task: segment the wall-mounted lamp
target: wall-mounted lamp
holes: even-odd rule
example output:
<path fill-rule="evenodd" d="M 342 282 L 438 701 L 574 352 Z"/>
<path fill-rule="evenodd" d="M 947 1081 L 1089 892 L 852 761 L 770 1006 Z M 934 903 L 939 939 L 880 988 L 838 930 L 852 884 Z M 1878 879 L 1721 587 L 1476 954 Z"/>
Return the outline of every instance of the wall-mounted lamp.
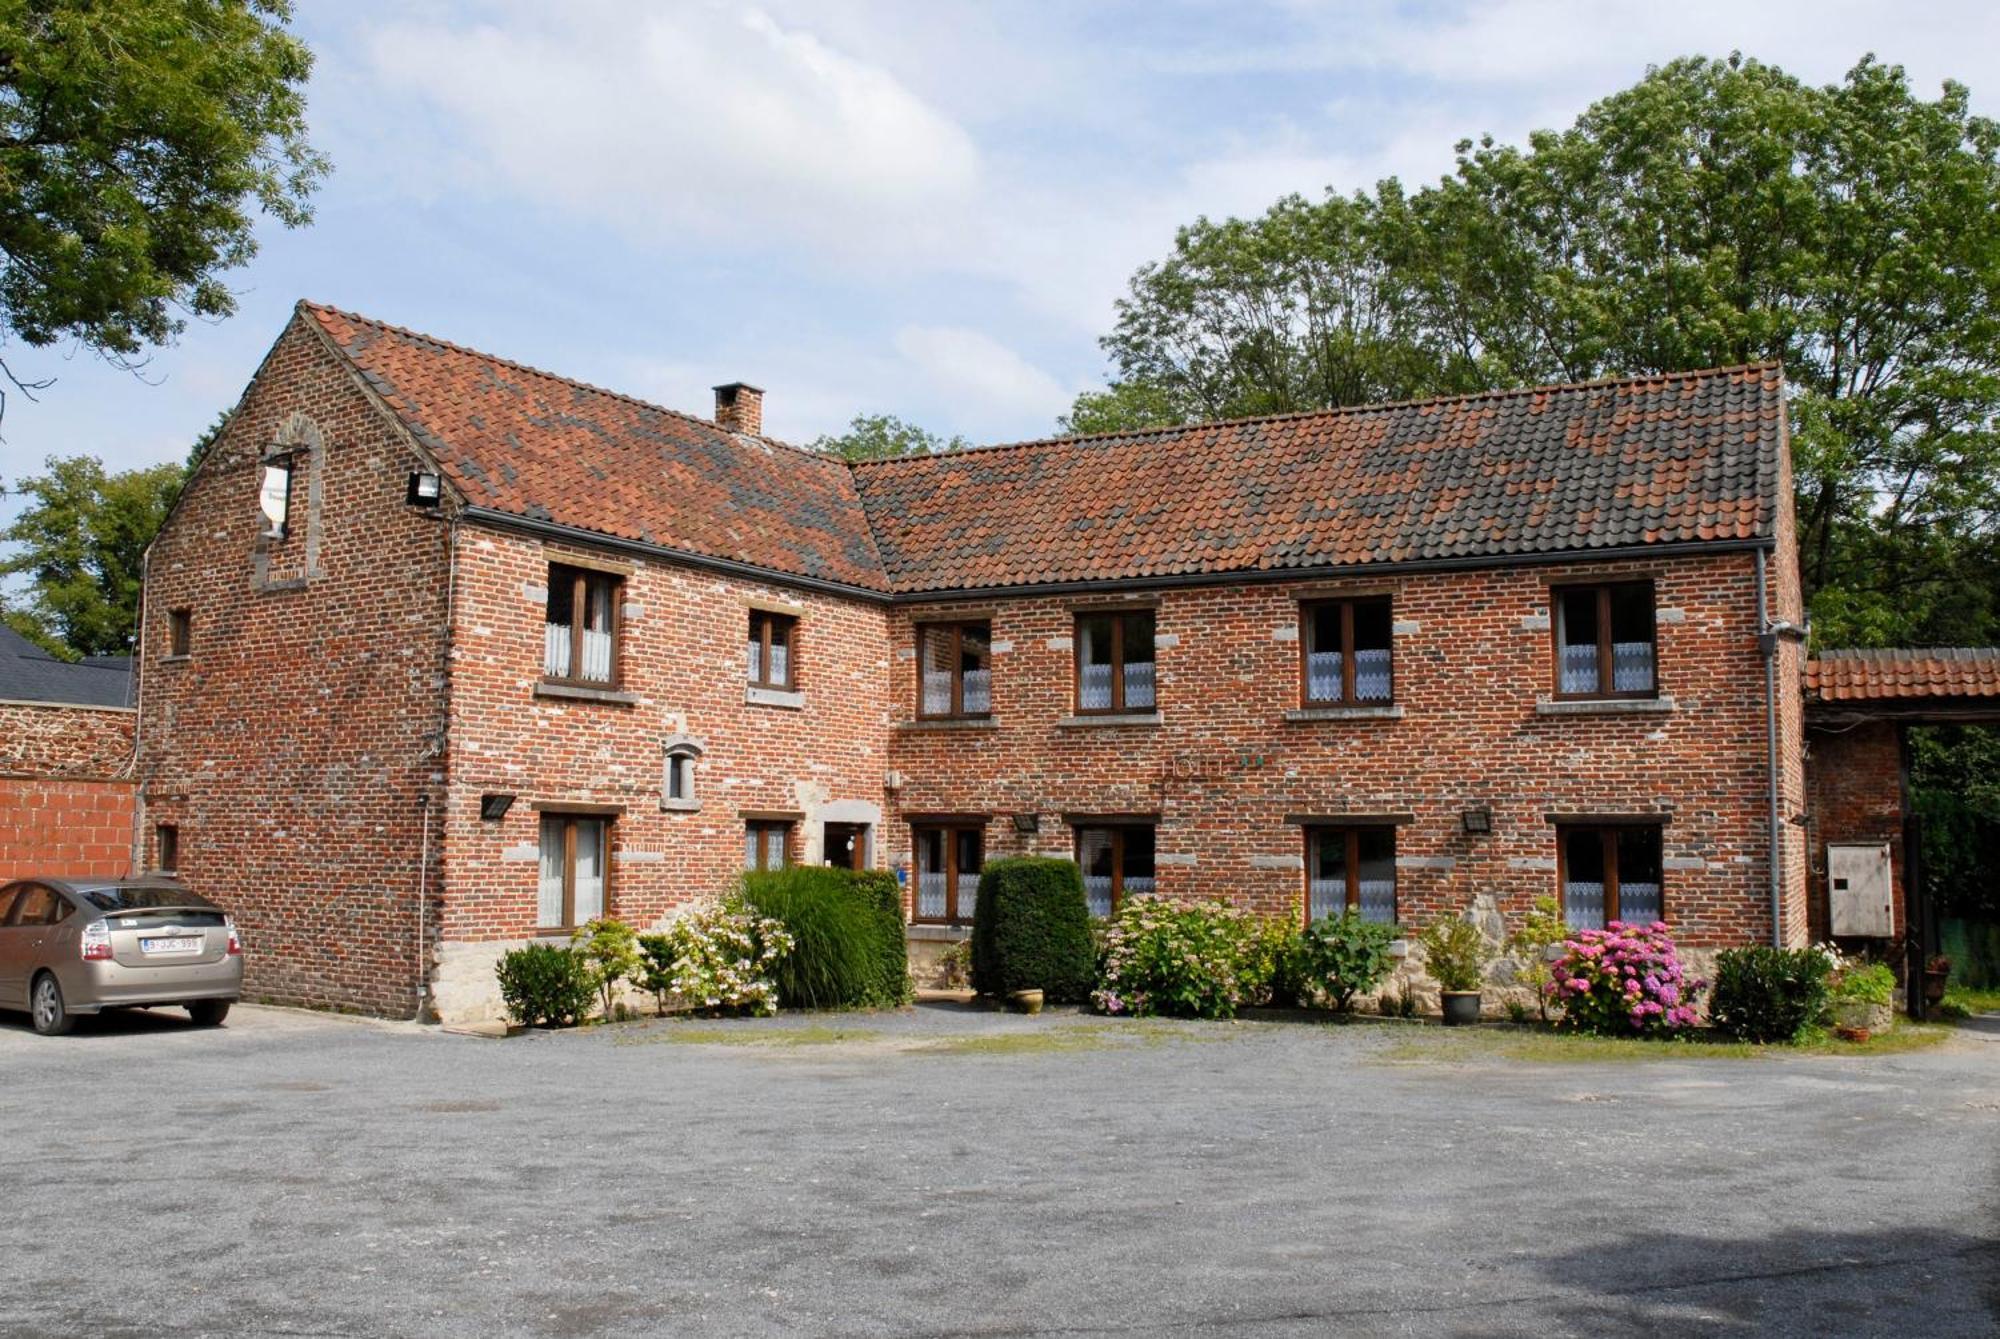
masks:
<path fill-rule="evenodd" d="M 1488 808 L 1477 808 L 1461 811 L 1461 820 L 1462 832 L 1467 835 L 1486 835 L 1492 832 L 1492 811 Z"/>
<path fill-rule="evenodd" d="M 434 473 L 415 471 L 408 475 L 407 502 L 411 505 L 429 508 L 439 507 L 441 498 L 441 476 Z"/>
<path fill-rule="evenodd" d="M 1021 812 L 1012 815 L 1012 822 L 1014 830 L 1021 834 L 1033 834 L 1039 831 L 1039 815 L 1034 812 Z"/>
<path fill-rule="evenodd" d="M 514 794 L 496 793 L 489 793 L 481 795 L 480 814 L 483 821 L 499 821 L 504 819 L 510 810 L 516 798 Z"/>

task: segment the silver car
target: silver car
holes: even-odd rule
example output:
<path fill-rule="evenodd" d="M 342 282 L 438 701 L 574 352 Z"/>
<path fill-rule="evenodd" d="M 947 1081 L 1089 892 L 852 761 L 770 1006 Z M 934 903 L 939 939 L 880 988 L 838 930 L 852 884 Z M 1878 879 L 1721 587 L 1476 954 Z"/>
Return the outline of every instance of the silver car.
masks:
<path fill-rule="evenodd" d="M 76 1016 L 114 1008 L 165 1005 L 185 1006 L 196 1025 L 220 1025 L 241 993 L 243 962 L 241 939 L 229 915 L 177 882 L 156 878 L 140 880 L 29 879 L 0 886 L 0 1009 L 28 1009 L 36 1032 L 58 1036 L 71 1030 Z"/>

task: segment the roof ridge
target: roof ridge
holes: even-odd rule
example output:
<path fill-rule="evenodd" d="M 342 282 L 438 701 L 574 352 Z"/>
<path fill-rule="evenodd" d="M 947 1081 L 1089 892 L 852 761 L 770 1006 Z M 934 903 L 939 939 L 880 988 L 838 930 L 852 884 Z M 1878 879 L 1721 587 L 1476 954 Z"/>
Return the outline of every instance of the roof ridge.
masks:
<path fill-rule="evenodd" d="M 1326 408 L 1230 418 L 1196 420 L 1178 424 L 1081 434 L 1072 434 L 950 449 L 924 454 L 850 462 L 852 468 L 888 466 L 967 455 L 1122 439 L 1141 439 L 1205 428 L 1238 427 L 1316 418 L 1342 417 L 1546 394 L 1587 391 L 1640 384 L 1722 376 L 1744 372 L 1776 369 L 1782 374 L 1782 360 L 1765 360 L 1672 372 L 1617 375 L 1581 381 L 1541 384 Z"/>
<path fill-rule="evenodd" d="M 595 394 L 706 427 L 728 436 L 739 436 L 823 462 L 838 465 L 849 464 L 838 457 L 762 434 L 745 433 L 725 427 L 713 420 L 563 374 L 330 304 L 301 298 L 296 306 L 315 312 L 324 312 L 438 346 L 456 353 L 585 390 Z"/>
<path fill-rule="evenodd" d="M 1977 661 L 2000 659 L 2000 647 L 1978 647 L 1950 646 L 1945 647 L 1857 648 L 1828 648 L 1816 652 L 1808 659 L 1823 661 L 1858 661 L 1879 662 L 1902 658 L 1914 658 L 1944 660 Z"/>

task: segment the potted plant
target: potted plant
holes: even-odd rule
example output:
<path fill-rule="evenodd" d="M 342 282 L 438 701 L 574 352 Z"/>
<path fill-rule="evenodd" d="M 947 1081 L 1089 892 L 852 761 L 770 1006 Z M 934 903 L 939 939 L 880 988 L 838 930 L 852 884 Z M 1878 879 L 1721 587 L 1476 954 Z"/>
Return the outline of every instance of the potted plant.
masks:
<path fill-rule="evenodd" d="M 1448 916 L 1432 922 L 1419 937 L 1424 949 L 1426 969 L 1440 986 L 1443 1020 L 1446 1025 L 1460 1025 L 1478 1022 L 1484 967 L 1492 952 L 1479 928 L 1470 920 L 1457 916 Z"/>
<path fill-rule="evenodd" d="M 1832 986 L 1829 1012 L 1837 1033 L 1848 1040 L 1865 1041 L 1872 1033 L 1888 1031 L 1893 1022 L 1894 973 L 1886 964 L 1850 963 L 1843 967 Z"/>
<path fill-rule="evenodd" d="M 1945 955 L 1934 955 L 1926 962 L 1923 984 L 1923 997 L 1927 1005 L 1935 1006 L 1943 1001 L 1952 963 Z"/>
<path fill-rule="evenodd" d="M 1015 1011 L 1030 1015 L 1041 1014 L 1044 1004 L 1044 991 L 1040 989 L 1018 989 L 1008 992 L 1008 1003 Z"/>

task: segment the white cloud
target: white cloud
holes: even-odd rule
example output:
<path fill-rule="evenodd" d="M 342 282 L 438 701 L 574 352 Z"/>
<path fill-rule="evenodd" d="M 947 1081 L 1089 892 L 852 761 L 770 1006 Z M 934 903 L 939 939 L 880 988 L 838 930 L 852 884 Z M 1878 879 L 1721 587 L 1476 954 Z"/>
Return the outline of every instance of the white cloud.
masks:
<path fill-rule="evenodd" d="M 980 331 L 964 327 L 907 325 L 895 333 L 894 348 L 928 384 L 925 399 L 954 404 L 972 417 L 1048 421 L 1067 408 L 1076 393 L 999 341 Z"/>

